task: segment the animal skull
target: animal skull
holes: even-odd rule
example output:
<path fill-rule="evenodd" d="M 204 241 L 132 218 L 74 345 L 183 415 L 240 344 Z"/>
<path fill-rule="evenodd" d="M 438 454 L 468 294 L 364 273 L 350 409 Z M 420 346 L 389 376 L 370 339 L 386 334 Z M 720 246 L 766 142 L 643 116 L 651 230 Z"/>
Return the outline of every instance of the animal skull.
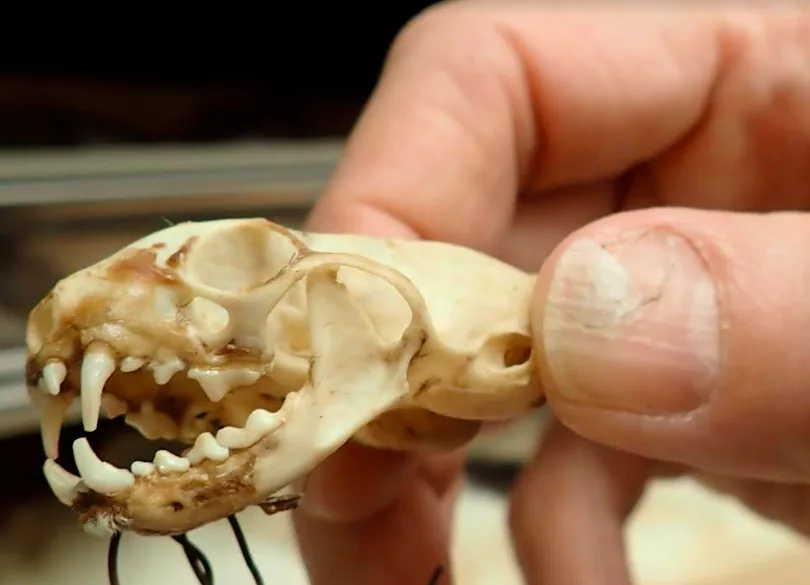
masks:
<path fill-rule="evenodd" d="M 27 380 L 29 397 L 39 410 L 45 452 L 44 473 L 56 497 L 79 512 L 85 527 L 108 534 L 128 529 L 145 534 L 179 534 L 266 501 L 281 489 L 299 481 L 350 438 L 380 448 L 414 451 L 451 448 L 472 439 L 482 421 L 508 419 L 522 414 L 543 399 L 531 367 L 528 313 L 532 276 L 472 250 L 443 243 L 295 232 L 260 218 L 183 223 L 155 232 L 105 259 L 60 281 L 29 315 Z M 95 431 L 102 406 L 107 417 L 123 416 L 147 438 L 177 440 L 191 446 L 182 455 L 158 450 L 152 462 L 134 462 L 129 470 L 99 460 L 84 437 L 72 444 L 79 478 L 56 463 L 60 430 L 69 406 L 79 398 L 85 430 Z"/>

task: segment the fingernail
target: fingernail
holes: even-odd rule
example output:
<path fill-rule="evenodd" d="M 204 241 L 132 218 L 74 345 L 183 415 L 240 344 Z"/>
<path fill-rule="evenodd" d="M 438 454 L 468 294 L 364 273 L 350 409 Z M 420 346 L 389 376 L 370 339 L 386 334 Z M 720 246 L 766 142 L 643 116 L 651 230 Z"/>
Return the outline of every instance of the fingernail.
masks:
<path fill-rule="evenodd" d="M 585 239 L 576 241 L 561 255 L 551 280 L 542 323 L 542 334 L 549 373 L 557 391 L 568 400 L 608 409 L 651 414 L 687 412 L 704 403 L 717 381 L 720 370 L 720 331 L 716 285 L 704 261 L 690 244 L 680 236 L 663 230 L 649 230 L 625 235 L 606 243 Z"/>

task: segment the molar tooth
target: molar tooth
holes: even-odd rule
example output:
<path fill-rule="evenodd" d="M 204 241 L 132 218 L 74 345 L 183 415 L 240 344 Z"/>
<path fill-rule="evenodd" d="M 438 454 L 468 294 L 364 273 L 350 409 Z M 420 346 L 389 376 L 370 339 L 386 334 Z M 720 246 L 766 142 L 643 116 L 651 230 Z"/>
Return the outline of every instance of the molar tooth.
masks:
<path fill-rule="evenodd" d="M 153 372 L 154 380 L 159 385 L 164 385 L 177 373 L 185 369 L 185 362 L 179 358 L 175 357 L 165 362 L 150 362 L 149 367 Z"/>
<path fill-rule="evenodd" d="M 193 447 L 186 453 L 186 457 L 192 465 L 196 465 L 207 459 L 218 463 L 226 460 L 229 455 L 229 449 L 219 444 L 213 435 L 209 432 L 202 432 L 196 439 Z"/>
<path fill-rule="evenodd" d="M 52 395 L 59 395 L 61 386 L 67 376 L 67 370 L 65 364 L 60 361 L 51 361 L 45 365 L 42 372 L 41 383 L 46 391 Z"/>
<path fill-rule="evenodd" d="M 254 384 L 262 375 L 257 371 L 245 368 L 200 368 L 194 367 L 189 369 L 188 377 L 197 381 L 209 400 L 213 402 L 218 402 L 234 388 Z"/>
<path fill-rule="evenodd" d="M 131 466 L 131 472 L 136 476 L 140 477 L 144 477 L 152 474 L 155 470 L 155 466 L 152 462 L 134 461 Z"/>
<path fill-rule="evenodd" d="M 104 386 L 111 375 L 116 371 L 116 361 L 109 347 L 102 343 L 94 342 L 88 346 L 83 359 L 81 370 L 81 396 L 82 416 L 84 429 L 89 432 L 96 431 L 101 404 L 101 397 Z"/>
<path fill-rule="evenodd" d="M 142 357 L 128 356 L 122 359 L 119 368 L 123 373 L 128 373 L 133 372 L 138 370 L 145 365 L 146 361 Z"/>
<path fill-rule="evenodd" d="M 218 431 L 216 438 L 218 443 L 230 449 L 241 449 L 249 447 L 257 443 L 260 439 L 276 430 L 283 424 L 283 420 L 280 416 L 263 409 L 256 409 L 250 415 L 247 420 L 243 429 L 232 427 L 226 427 Z"/>
<path fill-rule="evenodd" d="M 139 412 L 129 412 L 125 418 L 125 422 L 136 429 L 146 438 L 150 440 L 166 439 L 171 440 L 176 438 L 178 431 L 177 424 L 165 413 L 155 409 L 153 402 L 147 401 L 142 403 Z"/>
<path fill-rule="evenodd" d="M 52 459 L 47 459 L 43 466 L 43 473 L 53 493 L 61 502 L 67 506 L 71 506 L 78 492 L 78 485 L 82 479 L 69 472 Z"/>
<path fill-rule="evenodd" d="M 155 455 L 153 462 L 155 467 L 159 473 L 164 474 L 175 472 L 186 472 L 190 467 L 190 462 L 187 458 L 178 456 L 166 450 L 158 450 Z"/>
<path fill-rule="evenodd" d="M 80 438 L 73 442 L 74 458 L 83 482 L 87 487 L 101 494 L 113 494 L 127 489 L 134 484 L 134 475 L 126 470 L 118 468 L 98 458 L 86 438 Z"/>
<path fill-rule="evenodd" d="M 102 408 L 103 406 L 106 416 L 113 418 L 126 414 L 128 411 L 128 406 L 125 401 L 111 394 L 103 394 L 101 398 Z"/>

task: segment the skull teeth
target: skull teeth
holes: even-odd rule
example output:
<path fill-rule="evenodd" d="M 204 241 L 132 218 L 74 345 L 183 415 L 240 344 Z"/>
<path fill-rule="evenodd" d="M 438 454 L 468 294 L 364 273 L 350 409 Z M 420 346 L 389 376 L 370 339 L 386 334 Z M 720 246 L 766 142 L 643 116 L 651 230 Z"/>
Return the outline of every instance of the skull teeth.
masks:
<path fill-rule="evenodd" d="M 60 361 L 53 361 L 46 364 L 42 371 L 41 384 L 44 389 L 50 394 L 55 396 L 60 393 L 61 386 L 65 379 L 67 374 L 67 370 L 65 364 Z"/>
<path fill-rule="evenodd" d="M 134 461 L 131 466 L 131 472 L 136 476 L 141 477 L 145 477 L 150 475 L 155 472 L 155 467 L 154 463 L 148 462 L 138 461 Z"/>
<path fill-rule="evenodd" d="M 119 367 L 122 373 L 129 373 L 137 371 L 145 365 L 146 361 L 145 359 L 138 357 L 131 356 L 127 356 L 122 359 Z"/>
<path fill-rule="evenodd" d="M 190 461 L 186 458 L 175 455 L 168 451 L 164 450 L 158 450 L 154 457 L 153 463 L 157 471 L 162 474 L 175 473 L 181 473 L 187 471 L 190 467 Z"/>
<path fill-rule="evenodd" d="M 110 376 L 116 371 L 116 361 L 109 347 L 101 343 L 95 342 L 88 347 L 84 356 L 81 369 L 81 396 L 82 418 L 85 430 L 89 432 L 95 431 L 97 427 L 101 405 L 103 388 Z"/>
<path fill-rule="evenodd" d="M 228 448 L 220 444 L 210 432 L 202 432 L 196 439 L 193 447 L 186 453 L 186 457 L 192 465 L 196 465 L 206 459 L 209 459 L 215 462 L 220 462 L 225 461 L 228 457 L 230 452 Z"/>
<path fill-rule="evenodd" d="M 155 382 L 159 385 L 164 385 L 168 383 L 175 374 L 184 370 L 186 366 L 185 362 L 179 358 L 175 357 L 165 362 L 151 362 L 148 367 L 152 370 Z"/>
<path fill-rule="evenodd" d="M 72 504 L 78 492 L 78 487 L 82 479 L 67 471 L 52 459 L 47 459 L 43 466 L 43 471 L 46 479 L 54 495 L 64 504 L 68 506 Z"/>
<path fill-rule="evenodd" d="M 203 391 L 211 402 L 220 402 L 226 394 L 234 387 L 251 385 L 257 381 L 261 375 L 258 371 L 247 369 L 207 369 L 194 367 L 189 369 L 188 374 L 189 378 L 197 381 Z"/>
<path fill-rule="evenodd" d="M 270 434 L 277 430 L 284 422 L 281 413 L 272 413 L 263 409 L 256 409 L 249 415 L 244 428 L 228 427 L 223 428 L 218 431 L 216 437 L 216 441 L 223 446 L 232 449 L 242 449 L 247 448 L 255 444 L 265 436 Z"/>
<path fill-rule="evenodd" d="M 67 410 L 75 397 L 59 394 L 69 372 L 63 361 L 51 360 L 42 368 L 37 396 L 32 396 L 40 410 L 42 435 L 47 458 L 43 466 L 43 473 L 54 495 L 65 505 L 72 505 L 79 493 L 87 489 L 103 494 L 114 494 L 126 491 L 133 486 L 137 477 L 183 473 L 207 460 L 217 463 L 226 462 L 232 450 L 249 448 L 282 427 L 285 421 L 287 406 L 277 413 L 262 409 L 254 409 L 245 421 L 244 428 L 228 427 L 220 429 L 216 436 L 209 432 L 199 433 L 192 447 L 181 456 L 165 450 L 156 451 L 152 462 L 136 461 L 127 469 L 122 469 L 104 461 L 97 456 L 86 438 L 77 439 L 73 444 L 73 454 L 79 475 L 72 474 L 57 463 L 59 434 Z M 178 358 L 149 361 L 143 357 L 128 356 L 118 360 L 113 351 L 107 344 L 97 341 L 90 344 L 85 351 L 79 372 L 81 413 L 84 428 L 88 433 L 97 430 L 101 408 L 111 418 L 122 415 L 148 438 L 153 434 L 157 439 L 171 433 L 163 420 L 151 401 L 142 402 L 139 411 L 131 411 L 127 403 L 114 395 L 103 393 L 106 384 L 118 368 L 124 373 L 133 372 L 146 367 L 151 371 L 156 384 L 165 385 L 176 373 L 186 370 L 187 364 Z M 232 388 L 255 383 L 262 375 L 261 371 L 245 368 L 190 368 L 187 377 L 195 380 L 213 403 L 221 400 Z"/>
<path fill-rule="evenodd" d="M 134 476 L 129 471 L 121 469 L 103 461 L 95 454 L 86 438 L 79 438 L 73 444 L 74 458 L 82 480 L 87 487 L 99 493 L 106 494 L 113 494 L 128 489 L 134 482 Z"/>

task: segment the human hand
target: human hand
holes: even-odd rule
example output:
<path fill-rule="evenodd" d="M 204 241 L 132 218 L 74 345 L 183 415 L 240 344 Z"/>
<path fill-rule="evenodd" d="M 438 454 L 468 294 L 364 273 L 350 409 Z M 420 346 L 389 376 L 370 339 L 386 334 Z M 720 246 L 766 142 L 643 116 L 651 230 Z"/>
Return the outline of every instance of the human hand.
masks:
<path fill-rule="evenodd" d="M 688 8 L 583 7 L 560 10 L 538 3 L 456 3 L 428 12 L 404 30 L 390 54 L 381 82 L 356 128 L 330 186 L 311 216 L 309 229 L 450 241 L 480 249 L 528 270 L 539 270 L 532 316 L 545 392 L 558 419 L 516 484 L 511 499 L 511 528 L 519 560 L 528 584 L 629 583 L 622 541 L 622 524 L 650 478 L 660 473 L 691 473 L 716 488 L 735 494 L 756 510 L 810 534 L 810 424 L 810 311 L 804 287 L 810 284 L 810 179 L 810 10 L 803 8 L 692 7 Z M 348 445 L 311 474 L 304 508 L 293 517 L 313 585 L 425 585 L 436 564 L 447 564 L 453 507 L 465 453 L 419 458 Z"/>

